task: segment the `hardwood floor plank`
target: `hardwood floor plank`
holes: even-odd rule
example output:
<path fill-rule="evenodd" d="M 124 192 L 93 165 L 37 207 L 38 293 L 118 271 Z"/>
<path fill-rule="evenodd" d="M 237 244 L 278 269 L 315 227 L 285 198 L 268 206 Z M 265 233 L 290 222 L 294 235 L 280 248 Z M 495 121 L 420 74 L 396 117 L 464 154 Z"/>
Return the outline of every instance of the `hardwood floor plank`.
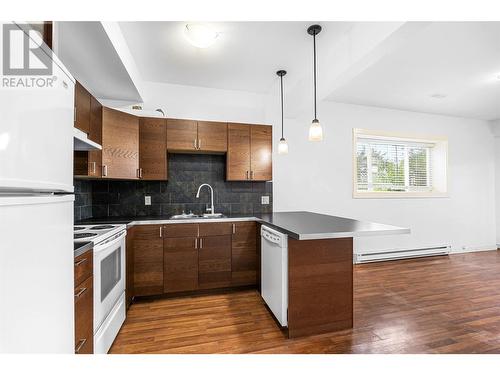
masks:
<path fill-rule="evenodd" d="M 358 265 L 354 266 L 354 329 L 289 340 L 278 327 L 256 290 L 249 290 L 202 295 L 139 301 L 131 306 L 125 323 L 111 349 L 110 353 L 496 353 L 500 353 L 500 251 L 490 251 L 429 258 Z"/>

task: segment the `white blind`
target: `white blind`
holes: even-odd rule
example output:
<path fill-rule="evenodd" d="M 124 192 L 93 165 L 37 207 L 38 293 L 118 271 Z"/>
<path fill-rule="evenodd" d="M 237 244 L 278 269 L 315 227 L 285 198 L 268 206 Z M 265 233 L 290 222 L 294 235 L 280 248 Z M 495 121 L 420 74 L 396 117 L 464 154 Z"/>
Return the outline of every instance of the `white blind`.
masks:
<path fill-rule="evenodd" d="M 431 161 L 433 144 L 429 143 L 385 137 L 379 137 L 372 139 L 364 136 L 357 139 L 356 159 L 357 163 L 356 179 L 357 191 L 362 192 L 425 192 L 432 191 L 432 178 Z"/>

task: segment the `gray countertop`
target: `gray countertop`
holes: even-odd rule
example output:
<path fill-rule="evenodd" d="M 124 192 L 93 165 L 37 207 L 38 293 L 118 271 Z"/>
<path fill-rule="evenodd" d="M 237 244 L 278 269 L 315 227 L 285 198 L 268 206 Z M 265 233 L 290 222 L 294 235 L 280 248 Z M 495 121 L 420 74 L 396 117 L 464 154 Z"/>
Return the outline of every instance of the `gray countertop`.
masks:
<path fill-rule="evenodd" d="M 165 217 L 138 217 L 122 218 L 116 217 L 98 218 L 79 221 L 78 224 L 115 223 L 125 223 L 129 227 L 137 225 L 158 224 L 191 223 L 218 222 L 237 221 L 257 221 L 265 225 L 268 225 L 286 234 L 290 237 L 299 240 L 307 240 L 352 237 L 380 235 L 410 234 L 410 229 L 389 225 L 370 222 L 304 211 L 296 211 L 292 212 L 277 212 L 269 214 L 249 215 L 231 215 L 223 218 L 211 219 L 191 219 L 171 220 Z"/>

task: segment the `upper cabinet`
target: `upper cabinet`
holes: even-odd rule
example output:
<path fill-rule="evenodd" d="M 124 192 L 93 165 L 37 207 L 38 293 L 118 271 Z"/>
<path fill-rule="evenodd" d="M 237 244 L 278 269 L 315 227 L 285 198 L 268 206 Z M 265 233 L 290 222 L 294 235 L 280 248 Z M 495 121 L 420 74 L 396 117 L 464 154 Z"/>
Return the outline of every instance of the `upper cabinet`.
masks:
<path fill-rule="evenodd" d="M 102 177 L 108 178 L 125 179 L 137 179 L 139 174 L 139 118 L 133 115 L 119 111 L 104 107 L 102 115 L 102 143 L 103 147 L 102 154 Z"/>
<path fill-rule="evenodd" d="M 228 124 L 228 144 L 226 170 L 226 179 L 234 181 L 252 180 L 255 181 L 268 181 L 272 179 L 272 126 L 263 125 Z"/>
<path fill-rule="evenodd" d="M 139 123 L 139 178 L 146 180 L 167 180 L 167 127 L 166 120 L 162 118 L 140 118 Z"/>
<path fill-rule="evenodd" d="M 186 120 L 176 119 L 167 119 L 167 150 L 173 152 L 219 152 L 223 153 L 227 151 L 227 123 L 203 121 Z"/>
<path fill-rule="evenodd" d="M 79 129 L 85 133 L 90 134 L 90 122 L 91 100 L 91 96 L 89 92 L 78 82 L 76 82 L 75 89 L 75 109 L 74 126 Z"/>

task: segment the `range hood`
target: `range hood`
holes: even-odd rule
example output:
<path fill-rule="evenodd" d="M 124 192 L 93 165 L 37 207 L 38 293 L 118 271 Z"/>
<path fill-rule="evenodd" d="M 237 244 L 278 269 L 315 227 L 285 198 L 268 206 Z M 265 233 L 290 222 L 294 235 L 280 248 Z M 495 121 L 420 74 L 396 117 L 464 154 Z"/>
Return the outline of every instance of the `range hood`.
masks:
<path fill-rule="evenodd" d="M 102 150 L 102 146 L 93 141 L 89 139 L 88 140 L 87 134 L 80 130 L 76 128 L 73 128 L 74 142 L 74 150 L 77 151 L 85 151 L 98 150 Z"/>

